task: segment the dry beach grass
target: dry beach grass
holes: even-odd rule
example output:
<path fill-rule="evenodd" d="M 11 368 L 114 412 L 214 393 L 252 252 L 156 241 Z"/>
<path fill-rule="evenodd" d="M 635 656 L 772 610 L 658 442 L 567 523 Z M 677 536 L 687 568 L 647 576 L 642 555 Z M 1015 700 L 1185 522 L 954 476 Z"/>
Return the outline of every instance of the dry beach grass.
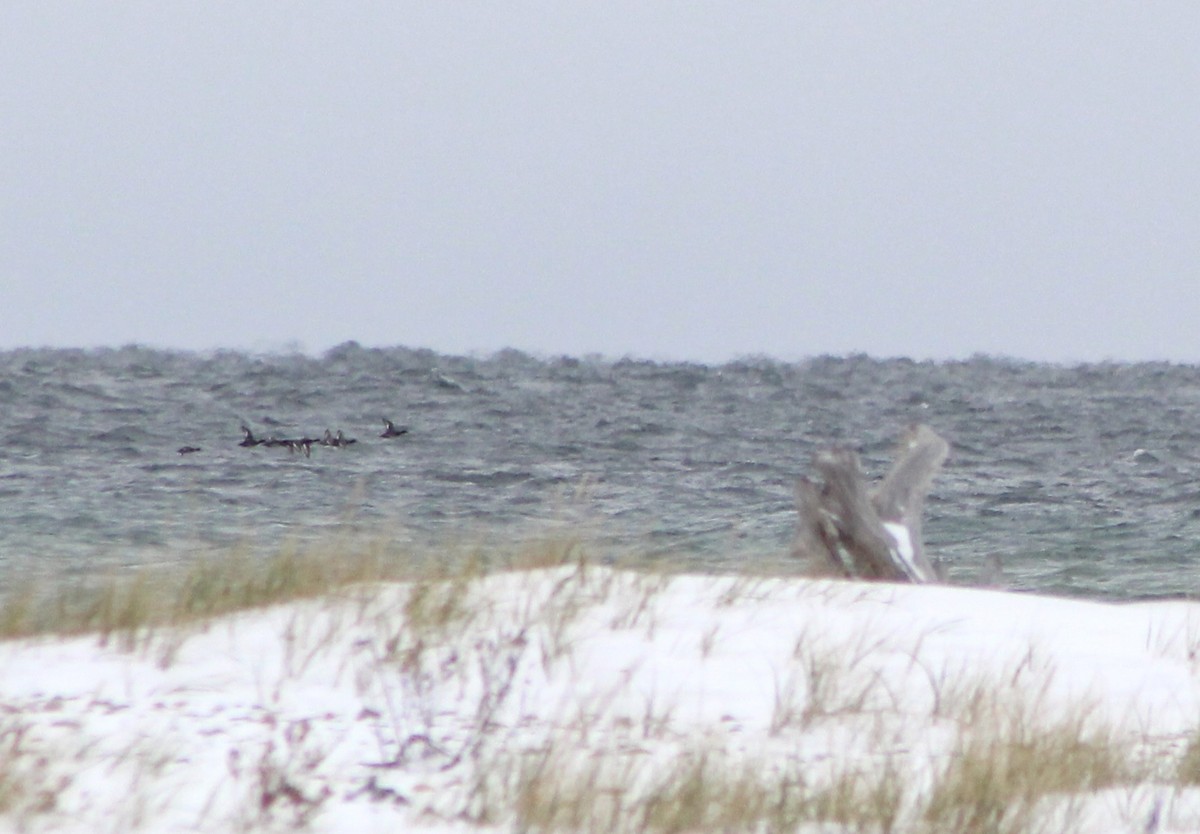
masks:
<path fill-rule="evenodd" d="M 315 831 L 728 832 L 940 832 L 1189 831 L 1200 824 L 1200 608 L 1187 603 L 1122 606 L 1042 599 L 990 591 L 757 575 L 701 576 L 596 564 L 584 542 L 562 537 L 503 548 L 479 542 L 438 558 L 416 558 L 381 539 L 286 549 L 263 561 L 235 552 L 184 571 L 140 571 L 87 590 L 25 589 L 5 601 L 0 656 L 0 829 L 31 831 Z"/>

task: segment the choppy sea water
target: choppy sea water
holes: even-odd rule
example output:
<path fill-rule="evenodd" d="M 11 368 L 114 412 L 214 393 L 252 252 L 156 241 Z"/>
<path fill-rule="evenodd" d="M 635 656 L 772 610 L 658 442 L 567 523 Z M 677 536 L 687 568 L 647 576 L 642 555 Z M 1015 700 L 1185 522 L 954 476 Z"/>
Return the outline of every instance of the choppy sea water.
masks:
<path fill-rule="evenodd" d="M 591 534 L 652 557 L 717 571 L 785 559 L 795 522 L 794 485 L 820 447 L 843 443 L 860 451 L 870 475 L 883 475 L 903 427 L 925 421 L 952 443 L 952 456 L 934 484 L 924 520 L 926 546 L 955 582 L 976 582 L 995 558 L 1003 565 L 1002 583 L 1017 589 L 1124 599 L 1200 593 L 1200 367 L 1165 364 L 1046 365 L 988 358 L 936 363 L 850 356 L 787 363 L 759 357 L 718 365 L 582 358 L 541 359 L 510 350 L 488 357 L 459 357 L 403 348 L 367 349 L 350 342 L 320 356 L 169 352 L 138 347 L 96 350 L 25 349 L 0 352 L 0 586 L 30 571 L 90 572 L 125 565 L 185 560 L 216 546 L 270 547 L 355 526 L 431 542 L 477 535 L 527 535 L 546 524 L 585 524 Z M 326 428 L 359 440 L 345 450 L 315 446 L 310 457 L 281 448 L 240 448 L 242 423 L 261 436 L 320 438 Z M 380 439 L 384 416 L 409 429 L 402 438 Z M 185 444 L 202 450 L 180 456 Z"/>

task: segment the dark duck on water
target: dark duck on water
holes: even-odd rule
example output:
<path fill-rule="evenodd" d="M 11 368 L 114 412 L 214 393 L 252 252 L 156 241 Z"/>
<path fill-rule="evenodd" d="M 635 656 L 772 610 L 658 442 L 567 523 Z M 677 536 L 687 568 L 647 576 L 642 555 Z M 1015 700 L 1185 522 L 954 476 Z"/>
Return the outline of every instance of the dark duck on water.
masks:
<path fill-rule="evenodd" d="M 353 438 L 347 438 L 342 430 L 338 431 L 335 437 L 330 430 L 326 429 L 322 440 L 320 441 L 321 445 L 338 448 L 344 448 L 352 444 L 357 443 L 357 439 Z"/>
<path fill-rule="evenodd" d="M 397 428 L 392 421 L 386 418 L 382 418 L 385 425 L 385 431 L 379 436 L 385 438 L 391 438 L 401 436 L 407 433 L 407 428 Z"/>

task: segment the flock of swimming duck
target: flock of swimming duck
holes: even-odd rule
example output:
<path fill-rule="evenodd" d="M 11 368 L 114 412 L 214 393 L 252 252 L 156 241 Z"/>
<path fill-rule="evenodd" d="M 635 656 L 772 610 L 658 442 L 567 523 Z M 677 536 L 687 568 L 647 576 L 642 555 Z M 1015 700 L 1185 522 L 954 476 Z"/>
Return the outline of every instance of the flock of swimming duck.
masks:
<path fill-rule="evenodd" d="M 286 447 L 292 453 L 300 452 L 306 456 L 311 456 L 312 446 L 317 445 L 338 448 L 345 448 L 358 442 L 355 438 L 346 437 L 341 429 L 335 435 L 327 428 L 322 438 L 277 438 L 273 436 L 265 438 L 255 437 L 250 428 L 243 424 L 241 428 L 244 438 L 238 445 L 242 447 Z M 407 434 L 407 428 L 396 427 L 390 419 L 383 418 L 385 429 L 378 437 L 385 438 L 394 438 Z M 180 456 L 202 451 L 202 447 L 184 446 L 177 450 Z"/>

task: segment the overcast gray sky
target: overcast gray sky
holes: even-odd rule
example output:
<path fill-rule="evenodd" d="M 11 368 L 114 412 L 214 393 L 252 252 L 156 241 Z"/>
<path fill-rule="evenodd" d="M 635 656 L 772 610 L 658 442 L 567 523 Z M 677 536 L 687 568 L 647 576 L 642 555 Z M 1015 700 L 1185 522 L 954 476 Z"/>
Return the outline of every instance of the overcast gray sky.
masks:
<path fill-rule="evenodd" d="M 720 361 L 750 353 L 792 359 L 828 352 L 953 359 L 981 352 L 1041 360 L 1148 359 L 1200 360 L 1200 3 L 527 2 L 39 2 L 0 5 L 0 347 L 146 344 L 165 347 L 323 350 L 344 340 L 482 353 L 509 346 L 534 352 Z"/>

